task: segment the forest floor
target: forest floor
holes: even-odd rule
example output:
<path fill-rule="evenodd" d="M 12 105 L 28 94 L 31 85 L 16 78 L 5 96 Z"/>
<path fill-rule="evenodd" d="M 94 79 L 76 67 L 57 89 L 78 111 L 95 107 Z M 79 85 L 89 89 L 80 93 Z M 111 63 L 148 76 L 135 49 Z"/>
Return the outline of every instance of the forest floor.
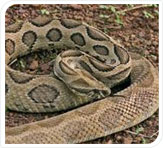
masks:
<path fill-rule="evenodd" d="M 99 29 L 107 34 L 112 37 L 130 51 L 139 53 L 151 61 L 154 66 L 158 69 L 159 63 L 159 56 L 158 47 L 159 41 L 158 34 L 159 30 L 158 25 L 158 5 L 134 5 L 130 4 L 118 5 L 75 5 L 77 4 L 70 5 L 64 4 L 66 5 L 14 5 L 9 8 L 6 12 L 6 25 L 11 24 L 18 20 L 28 20 L 34 18 L 39 15 L 51 15 L 55 18 L 68 18 L 83 21 Z M 159 122 L 158 111 L 156 113 L 146 120 L 139 124 L 126 130 L 104 137 L 86 143 L 94 144 L 98 143 L 107 144 L 140 144 L 151 143 L 155 141 L 158 135 L 159 126 Z M 36 73 L 37 70 L 41 73 L 48 73 L 52 68 L 48 65 L 49 61 L 47 59 L 50 53 L 44 53 L 44 58 L 38 55 L 33 54 L 32 56 L 28 56 L 20 60 L 15 64 L 14 68 L 23 71 L 30 73 Z M 17 126 L 23 124 L 45 119 L 56 115 L 51 113 L 47 114 L 30 114 L 14 112 L 6 109 L 6 126 L 9 127 Z M 53 56 L 51 54 L 51 59 Z"/>

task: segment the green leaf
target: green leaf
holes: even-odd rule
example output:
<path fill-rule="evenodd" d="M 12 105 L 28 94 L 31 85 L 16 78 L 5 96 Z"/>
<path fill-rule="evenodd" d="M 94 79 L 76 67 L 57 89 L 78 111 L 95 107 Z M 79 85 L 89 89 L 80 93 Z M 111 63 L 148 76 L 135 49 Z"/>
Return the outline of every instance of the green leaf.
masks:
<path fill-rule="evenodd" d="M 142 138 L 142 144 L 146 144 L 147 142 L 145 138 Z"/>
<path fill-rule="evenodd" d="M 22 60 L 20 60 L 19 63 L 20 67 L 24 69 L 26 66 L 25 67 L 25 62 Z"/>
<path fill-rule="evenodd" d="M 123 12 L 117 12 L 118 15 L 123 15 L 123 16 L 127 13 Z"/>
<path fill-rule="evenodd" d="M 158 6 L 158 4 L 152 4 L 149 6 L 157 8 Z"/>
<path fill-rule="evenodd" d="M 116 10 L 114 6 L 110 6 L 110 10 L 114 13 L 116 13 Z"/>
<path fill-rule="evenodd" d="M 159 15 L 159 11 L 158 10 L 154 10 L 154 12 L 158 15 Z"/>
<path fill-rule="evenodd" d="M 137 127 L 135 132 L 137 133 L 135 134 L 139 134 L 141 132 L 145 130 L 141 127 Z"/>
<path fill-rule="evenodd" d="M 154 18 L 154 16 L 150 13 L 146 11 L 143 11 L 145 17 L 148 18 Z"/>
<path fill-rule="evenodd" d="M 126 5 L 130 8 L 133 8 L 135 6 L 132 4 L 128 4 Z"/>
<path fill-rule="evenodd" d="M 48 10 L 44 9 L 42 9 L 40 10 L 42 15 L 45 15 L 43 14 L 48 15 L 50 14 Z"/>
<path fill-rule="evenodd" d="M 118 24 L 123 25 L 123 23 L 120 19 L 116 19 L 115 22 Z"/>
<path fill-rule="evenodd" d="M 99 8 L 108 10 L 110 8 L 108 6 L 104 5 L 100 5 Z"/>
<path fill-rule="evenodd" d="M 51 54 L 49 58 L 51 59 L 55 59 L 57 55 L 55 54 L 57 53 L 52 53 L 54 54 Z"/>
<path fill-rule="evenodd" d="M 9 110 L 7 106 L 5 106 L 5 112 L 8 112 Z"/>
<path fill-rule="evenodd" d="M 108 19 L 110 17 L 108 15 L 100 14 L 99 17 L 104 19 Z"/>
<path fill-rule="evenodd" d="M 119 15 L 117 14 L 116 13 L 116 18 L 115 22 L 118 24 L 123 25 L 123 24 L 122 20 L 121 20 Z"/>
<path fill-rule="evenodd" d="M 109 32 L 108 28 L 104 28 L 104 32 L 107 33 Z"/>

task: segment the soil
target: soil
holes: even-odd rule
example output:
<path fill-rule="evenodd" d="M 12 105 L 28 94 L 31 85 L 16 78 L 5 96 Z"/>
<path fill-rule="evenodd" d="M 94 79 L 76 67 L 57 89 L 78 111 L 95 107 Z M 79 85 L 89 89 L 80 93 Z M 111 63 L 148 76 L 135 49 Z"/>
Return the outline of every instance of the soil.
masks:
<path fill-rule="evenodd" d="M 158 5 L 126 5 L 128 4 L 120 5 L 89 5 L 65 4 L 63 5 L 14 5 L 9 8 L 6 12 L 6 25 L 11 24 L 18 20 L 28 20 L 34 18 L 39 15 L 51 15 L 55 18 L 69 18 L 77 20 L 83 21 L 103 31 L 116 40 L 126 48 L 130 51 L 139 53 L 151 61 L 154 66 L 158 69 L 159 63 L 159 59 L 158 46 L 159 42 L 158 35 L 159 30 L 158 25 Z M 107 144 L 138 144 L 151 143 L 156 140 L 158 134 L 159 122 L 158 111 L 149 118 L 143 122 L 135 126 L 123 131 L 101 138 L 85 143 L 94 144 L 98 143 Z M 25 72 L 33 74 L 37 73 L 41 74 L 50 73 L 52 67 L 50 62 L 56 55 L 56 53 L 50 52 L 46 52 L 39 54 L 32 54 L 23 58 L 19 59 L 13 66 L 13 68 Z M 30 114 L 14 112 L 6 109 L 6 126 L 11 127 L 20 125 L 36 121 L 41 120 L 54 116 L 55 114 L 50 113 L 46 114 Z"/>

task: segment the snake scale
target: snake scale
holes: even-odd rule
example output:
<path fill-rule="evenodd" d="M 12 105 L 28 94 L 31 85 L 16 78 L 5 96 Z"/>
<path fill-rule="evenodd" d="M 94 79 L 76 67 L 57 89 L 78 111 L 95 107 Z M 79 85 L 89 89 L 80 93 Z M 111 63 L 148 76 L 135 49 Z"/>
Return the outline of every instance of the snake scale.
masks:
<path fill-rule="evenodd" d="M 97 29 L 86 24 L 73 20 L 66 19 L 58 20 L 43 16 L 39 16 L 29 21 L 22 22 L 20 21 L 6 27 L 6 78 L 6 105 L 9 109 L 22 112 L 36 113 L 65 111 L 65 113 L 59 115 L 48 119 L 10 128 L 6 127 L 6 144 L 23 144 L 37 144 L 80 143 L 106 136 L 133 126 L 141 122 L 151 116 L 158 108 L 158 72 L 148 60 L 141 56 L 135 53 L 129 52 L 110 37 Z M 43 50 L 55 50 L 58 52 L 54 62 L 53 74 L 45 75 L 32 75 L 15 70 L 10 67 L 10 63 L 19 57 L 35 52 Z M 125 88 L 118 90 L 119 86 L 129 83 Z"/>

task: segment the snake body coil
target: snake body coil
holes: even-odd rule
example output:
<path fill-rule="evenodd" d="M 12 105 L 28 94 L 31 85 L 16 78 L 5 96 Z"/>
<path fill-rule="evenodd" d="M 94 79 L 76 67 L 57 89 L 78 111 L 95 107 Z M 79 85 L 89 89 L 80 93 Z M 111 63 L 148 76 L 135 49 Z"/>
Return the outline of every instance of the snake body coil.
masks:
<path fill-rule="evenodd" d="M 6 143 L 78 143 L 102 137 L 133 126 L 144 120 L 153 114 L 158 109 L 158 74 L 150 62 L 146 59 L 135 53 L 130 53 L 125 49 L 116 43 L 113 39 L 97 29 L 86 24 L 67 19 L 61 20 L 56 20 L 46 17 L 39 17 L 29 21 L 16 23 L 6 28 L 6 105 L 9 109 L 24 112 L 54 112 L 71 109 L 95 100 L 99 100 L 55 117 L 41 121 L 12 128 L 6 128 Z M 9 67 L 9 64 L 18 57 L 33 52 L 43 50 L 55 50 L 59 52 L 54 63 L 54 76 L 48 75 L 31 75 L 14 70 Z M 113 94 L 113 88 L 117 88 L 120 84 L 124 83 L 128 78 L 132 82 L 128 87 Z"/>

